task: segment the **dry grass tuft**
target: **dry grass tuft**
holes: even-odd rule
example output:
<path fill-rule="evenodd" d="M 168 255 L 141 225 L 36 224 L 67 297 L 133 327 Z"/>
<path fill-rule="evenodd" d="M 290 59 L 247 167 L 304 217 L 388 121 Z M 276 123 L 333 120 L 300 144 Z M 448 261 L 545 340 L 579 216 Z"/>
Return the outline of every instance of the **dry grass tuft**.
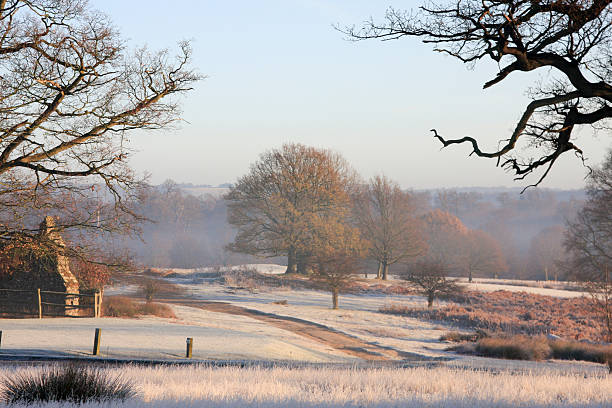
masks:
<path fill-rule="evenodd" d="M 440 338 L 441 341 L 460 342 L 474 342 L 486 337 L 489 337 L 489 334 L 481 330 L 479 330 L 474 333 L 461 333 L 457 331 L 452 331 L 444 333 Z"/>
<path fill-rule="evenodd" d="M 593 344 L 575 341 L 549 339 L 544 336 L 530 337 L 521 335 L 505 337 L 488 337 L 482 338 L 471 344 L 463 344 L 449 349 L 465 354 L 474 354 L 489 357 L 519 360 L 538 360 L 551 359 L 586 361 L 605 364 L 609 364 L 612 360 L 612 345 L 606 344 Z"/>
<path fill-rule="evenodd" d="M 588 361 L 605 364 L 612 362 L 612 345 L 594 344 L 573 341 L 558 340 L 549 342 L 552 352 L 552 358 L 559 359 Z"/>
<path fill-rule="evenodd" d="M 38 372 L 23 372 L 13 376 L 3 378 L 0 382 L 0 398 L 9 404 L 16 403 L 34 404 L 43 402 L 64 401 L 79 404 L 92 401 L 99 402 L 105 402 L 113 400 L 126 400 L 136 396 L 135 388 L 132 382 L 125 380 L 119 375 L 111 375 L 106 371 L 85 366 L 66 365 L 68 366 L 55 365 Z"/>
<path fill-rule="evenodd" d="M 476 343 L 475 350 L 477 354 L 482 356 L 516 360 L 543 360 L 551 357 L 552 351 L 548 343 L 544 337 L 539 337 L 533 338 L 519 335 L 508 338 L 485 338 L 481 339 Z"/>
<path fill-rule="evenodd" d="M 106 297 L 102 306 L 102 315 L 109 317 L 122 317 L 133 318 L 142 315 L 152 315 L 164 318 L 176 318 L 176 316 L 172 310 L 168 305 L 150 302 L 143 303 L 138 303 L 127 297 L 123 296 L 112 296 L 110 297 Z"/>
<path fill-rule="evenodd" d="M 134 317 L 138 314 L 138 310 L 137 305 L 133 300 L 127 297 L 123 296 L 106 296 L 102 304 L 102 315 L 110 317 Z"/>
<path fill-rule="evenodd" d="M 146 302 L 146 303 L 139 305 L 139 314 L 146 315 L 152 315 L 163 318 L 170 318 L 174 319 L 177 317 L 173 311 L 168 305 L 164 304 L 157 303 L 151 302 Z"/>

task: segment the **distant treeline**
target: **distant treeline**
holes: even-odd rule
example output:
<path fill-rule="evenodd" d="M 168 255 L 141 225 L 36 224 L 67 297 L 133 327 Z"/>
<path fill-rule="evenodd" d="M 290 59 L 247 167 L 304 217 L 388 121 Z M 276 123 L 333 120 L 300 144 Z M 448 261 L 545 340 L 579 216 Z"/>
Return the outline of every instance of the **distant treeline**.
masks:
<path fill-rule="evenodd" d="M 530 189 L 521 194 L 519 189 L 475 189 L 453 189 L 412 191 L 419 199 L 419 212 L 424 213 L 433 209 L 440 209 L 456 216 L 469 228 L 484 230 L 499 242 L 508 266 L 505 277 L 528 279 L 560 278 L 554 261 L 561 253 L 561 242 L 566 218 L 570 220 L 584 204 L 584 190 L 566 190 Z M 282 259 L 264 260 L 227 251 L 223 248 L 234 239 L 235 231 L 227 221 L 227 207 L 222 195 L 223 189 L 218 187 L 209 192 L 204 186 L 184 186 L 170 180 L 158 186 L 149 186 L 135 210 L 151 221 L 142 225 L 141 239 L 130 239 L 126 243 L 141 264 L 152 266 L 186 268 L 247 262 L 282 262 Z"/>

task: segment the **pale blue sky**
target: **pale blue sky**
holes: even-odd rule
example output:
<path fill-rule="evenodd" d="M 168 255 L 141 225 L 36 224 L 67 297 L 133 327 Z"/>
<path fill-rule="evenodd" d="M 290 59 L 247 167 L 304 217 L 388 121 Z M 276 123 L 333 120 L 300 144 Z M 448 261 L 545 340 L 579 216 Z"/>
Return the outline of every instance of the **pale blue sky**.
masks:
<path fill-rule="evenodd" d="M 432 47 L 413 39 L 385 42 L 349 42 L 331 24 L 350 25 L 372 16 L 382 16 L 387 6 L 414 7 L 417 3 L 412 1 L 320 0 L 198 1 L 90 0 L 93 6 L 109 15 L 132 46 L 148 45 L 152 48 L 174 48 L 178 40 L 192 39 L 194 53 L 194 66 L 208 77 L 184 98 L 184 123 L 176 130 L 134 135 L 131 145 L 140 151 L 131 160 L 138 172 L 149 171 L 155 184 L 172 177 L 175 181 L 202 184 L 234 182 L 263 151 L 290 141 L 337 150 L 365 177 L 384 173 L 405 187 L 421 188 L 517 185 L 509 174 L 495 167 L 492 161 L 465 157 L 470 152 L 466 146 L 441 150 L 429 131 L 433 126 L 446 136 L 474 135 L 493 149 L 499 139 L 507 137 L 527 101 L 523 91 L 539 76 L 524 74 L 516 76 L 492 89 L 483 92 L 482 85 L 498 68 L 488 60 L 471 71 L 457 61 L 431 51 Z M 567 157 L 543 186 L 576 189 L 582 186 L 585 170 L 577 159 Z M 600 161 L 610 138 L 593 140 L 584 132 L 584 148 L 592 163 Z"/>

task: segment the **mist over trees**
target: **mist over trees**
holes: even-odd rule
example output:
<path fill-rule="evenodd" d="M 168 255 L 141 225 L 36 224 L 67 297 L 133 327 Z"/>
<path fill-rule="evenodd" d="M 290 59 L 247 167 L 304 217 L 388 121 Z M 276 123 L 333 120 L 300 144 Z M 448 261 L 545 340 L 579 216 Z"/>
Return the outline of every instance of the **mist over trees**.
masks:
<path fill-rule="evenodd" d="M 425 248 L 429 248 L 424 219 L 432 217 L 431 210 L 447 214 L 441 217 L 463 232 L 456 241 L 449 239 L 448 247 L 442 246 L 447 258 L 452 259 L 453 247 L 458 247 L 449 271 L 455 276 L 469 277 L 469 267 L 474 277 L 496 277 L 531 279 L 546 279 L 545 272 L 537 256 L 539 236 L 548 236 L 547 231 L 565 231 L 564 220 L 574 216 L 582 206 L 584 194 L 580 191 L 529 190 L 521 195 L 519 189 L 482 189 L 475 191 L 447 190 L 403 191 L 411 199 L 409 219 L 416 217 L 419 221 Z M 264 258 L 223 250 L 235 238 L 237 230 L 227 222 L 227 203 L 221 196 L 230 190 L 223 188 L 215 189 L 216 195 L 206 193 L 211 189 L 179 184 L 170 180 L 161 185 L 145 187 L 136 210 L 152 222 L 143 222 L 141 238 L 127 240 L 125 244 L 143 265 L 180 268 L 243 263 L 286 263 L 282 257 Z M 410 262 L 423 257 L 424 253 L 414 258 L 410 257 L 389 267 L 389 274 L 399 274 Z M 453 211 L 442 211 L 439 196 L 457 197 L 456 204 L 448 208 Z M 557 263 L 551 263 L 548 268 L 549 279 L 564 278 L 565 274 L 555 270 Z M 471 252 L 460 247 L 468 244 L 473 236 L 482 237 L 473 247 L 472 258 L 464 259 Z M 365 262 L 360 270 L 377 272 L 378 262 Z M 493 255 L 479 259 L 480 253 Z M 367 258 L 372 255 L 366 250 L 363 255 Z M 356 220 L 355 227 L 360 227 Z"/>

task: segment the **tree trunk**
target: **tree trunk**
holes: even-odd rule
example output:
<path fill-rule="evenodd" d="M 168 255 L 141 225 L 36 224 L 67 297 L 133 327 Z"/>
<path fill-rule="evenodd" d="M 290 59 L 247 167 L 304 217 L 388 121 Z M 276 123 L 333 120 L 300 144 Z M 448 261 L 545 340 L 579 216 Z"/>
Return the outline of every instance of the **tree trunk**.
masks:
<path fill-rule="evenodd" d="M 468 272 L 469 276 L 468 277 L 468 282 L 471 283 L 473 282 L 472 272 L 471 267 Z"/>
<path fill-rule="evenodd" d="M 332 301 L 333 309 L 338 309 L 338 301 L 339 289 L 337 288 L 332 288 Z"/>
<path fill-rule="evenodd" d="M 427 307 L 431 309 L 433 306 L 434 298 L 434 294 L 435 293 L 432 292 L 428 293 L 427 300 L 428 304 Z"/>
<path fill-rule="evenodd" d="M 377 275 L 376 279 L 382 279 L 382 273 L 383 267 L 381 262 L 379 262 L 378 271 L 377 270 Z"/>
<path fill-rule="evenodd" d="M 285 273 L 295 273 L 296 271 L 296 262 L 295 251 L 290 249 L 288 253 L 287 268 Z"/>
<path fill-rule="evenodd" d="M 307 270 L 307 266 L 308 266 L 303 257 L 299 256 L 297 258 L 297 273 L 299 274 L 306 275 L 308 271 Z"/>
<path fill-rule="evenodd" d="M 544 267 L 545 278 L 545 282 L 546 281 L 550 280 L 548 278 L 548 267 Z"/>
<path fill-rule="evenodd" d="M 388 266 L 387 262 L 383 262 L 382 267 L 382 278 L 383 280 L 387 280 L 388 276 L 388 270 L 389 264 Z"/>

